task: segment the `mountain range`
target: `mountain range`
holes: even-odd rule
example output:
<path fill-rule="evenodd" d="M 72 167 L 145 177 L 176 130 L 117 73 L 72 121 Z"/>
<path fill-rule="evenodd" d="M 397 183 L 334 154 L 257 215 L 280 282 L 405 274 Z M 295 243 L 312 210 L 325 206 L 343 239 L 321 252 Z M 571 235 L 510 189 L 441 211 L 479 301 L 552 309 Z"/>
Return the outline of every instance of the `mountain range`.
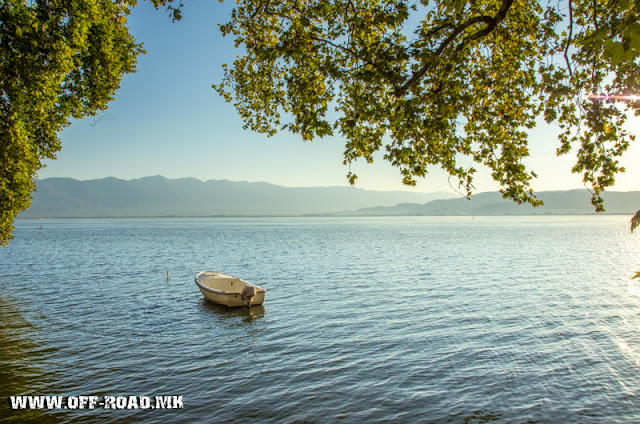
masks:
<path fill-rule="evenodd" d="M 388 207 L 368 207 L 353 211 L 344 212 L 345 215 L 360 216 L 424 216 L 459 215 L 463 216 L 476 215 L 541 215 L 545 214 L 560 215 L 572 215 L 593 214 L 595 209 L 590 203 L 591 195 L 587 189 L 577 190 L 537 192 L 536 197 L 544 202 L 544 206 L 534 207 L 528 204 L 518 204 L 508 199 L 503 199 L 501 194 L 497 192 L 487 192 L 471 196 L 470 201 L 464 197 L 452 199 L 442 199 L 434 200 L 424 204 L 406 203 Z M 602 193 L 606 214 L 634 214 L 636 210 L 640 209 L 640 191 L 624 192 L 612 192 Z"/>
<path fill-rule="evenodd" d="M 279 186 L 262 182 L 238 182 L 223 180 L 201 181 L 195 178 L 169 179 L 159 176 L 128 180 L 123 180 L 112 177 L 101 179 L 83 181 L 67 178 L 49 178 L 36 181 L 36 188 L 30 208 L 20 214 L 18 218 L 96 218 L 100 217 L 237 216 L 294 216 L 318 214 L 333 214 L 342 211 L 377 206 L 390 206 L 408 202 L 423 203 L 436 199 L 454 197 L 449 193 L 415 193 L 403 191 L 381 191 L 365 190 L 352 187 L 315 187 L 295 188 Z"/>
<path fill-rule="evenodd" d="M 490 192 L 473 195 L 470 200 L 450 193 L 440 192 L 426 194 L 401 191 L 383 191 L 365 190 L 352 187 L 315 187 L 295 188 L 279 186 L 262 182 L 236 182 L 224 180 L 201 181 L 194 178 L 171 179 L 156 176 L 130 180 L 111 178 L 83 181 L 67 178 L 49 178 L 36 181 L 37 190 L 34 194 L 31 207 L 20 214 L 18 218 L 83 218 L 152 217 L 269 216 L 332 215 L 336 216 L 507 215 L 555 214 L 560 215 L 593 214 L 594 208 L 590 203 L 590 193 L 586 190 L 552 191 L 536 193 L 544 203 L 543 207 L 534 208 L 527 204 L 520 205 L 502 198 L 500 193 Z M 627 192 L 607 192 L 603 194 L 607 214 L 633 214 L 640 206 L 640 191 Z"/>

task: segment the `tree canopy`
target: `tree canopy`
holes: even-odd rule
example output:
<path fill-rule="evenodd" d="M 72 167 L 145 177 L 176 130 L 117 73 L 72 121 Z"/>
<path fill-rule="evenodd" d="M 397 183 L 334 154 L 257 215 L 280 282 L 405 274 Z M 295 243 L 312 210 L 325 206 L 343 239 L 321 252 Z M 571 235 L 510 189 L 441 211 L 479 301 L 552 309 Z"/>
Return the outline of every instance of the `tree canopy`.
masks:
<path fill-rule="evenodd" d="M 603 210 L 601 191 L 613 184 L 616 173 L 624 171 L 617 160 L 635 137 L 623 129 L 628 110 L 638 111 L 640 101 L 608 101 L 589 99 L 588 94 L 637 94 L 640 75 L 637 58 L 640 47 L 639 3 L 626 0 L 572 0 L 548 3 L 535 0 L 450 0 L 409 2 L 398 0 L 281 0 L 243 0 L 233 12 L 230 21 L 220 29 L 246 50 L 225 71 L 224 81 L 213 87 L 234 103 L 247 128 L 272 135 L 281 130 L 293 131 L 307 141 L 339 133 L 346 141 L 344 164 L 349 164 L 361 158 L 371 163 L 375 152 L 384 149 L 384 158 L 400 170 L 404 184 L 413 185 L 434 166 L 439 166 L 459 181 L 459 185 L 470 195 L 477 166 L 487 166 L 507 199 L 539 205 L 529 183 L 537 176 L 522 163 L 528 155 L 528 132 L 540 117 L 561 127 L 557 152 L 560 156 L 574 149 L 577 159 L 573 172 L 582 173 L 585 185 L 592 190 L 592 202 L 598 212 Z M 357 176 L 349 172 L 348 178 L 352 184 Z"/>
<path fill-rule="evenodd" d="M 92 116 L 105 109 L 114 96 L 124 75 L 135 71 L 136 59 L 143 50 L 130 34 L 127 25 L 127 17 L 135 1 L 75 0 L 0 0 L 0 245 L 6 245 L 11 238 L 14 217 L 22 210 L 28 208 L 35 185 L 34 179 L 45 158 L 54 159 L 61 146 L 58 134 L 73 119 Z M 180 5 L 174 7 L 171 0 L 151 0 L 155 7 L 165 6 L 174 19 L 180 19 Z"/>

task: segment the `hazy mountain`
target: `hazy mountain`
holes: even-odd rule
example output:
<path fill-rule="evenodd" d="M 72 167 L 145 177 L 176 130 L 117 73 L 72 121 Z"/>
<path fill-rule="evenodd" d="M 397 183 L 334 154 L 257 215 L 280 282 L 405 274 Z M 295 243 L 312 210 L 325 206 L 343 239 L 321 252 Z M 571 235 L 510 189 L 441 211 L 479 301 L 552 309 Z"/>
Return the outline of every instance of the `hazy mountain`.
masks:
<path fill-rule="evenodd" d="M 537 193 L 537 197 L 544 202 L 544 206 L 535 208 L 527 204 L 519 205 L 510 200 L 503 199 L 499 192 L 490 192 L 473 195 L 470 201 L 464 198 L 434 200 L 423 204 L 405 203 L 390 207 L 369 207 L 341 213 L 341 215 L 376 216 L 421 215 L 429 216 L 436 215 L 514 215 L 555 214 L 559 215 L 590 214 L 594 213 L 594 208 L 590 202 L 591 194 L 586 190 L 572 190 L 568 191 L 550 191 Z M 606 213 L 613 214 L 634 214 L 640 207 L 640 190 L 631 192 L 605 192 L 603 196 Z"/>
<path fill-rule="evenodd" d="M 428 194 L 399 191 L 376 191 L 345 187 L 288 188 L 267 183 L 234 182 L 225 180 L 212 180 L 204 182 L 193 178 L 169 179 L 159 176 L 130 180 L 122 180 L 115 178 L 82 181 L 66 178 L 50 178 L 36 181 L 37 188 L 30 209 L 20 214 L 19 218 L 117 217 L 198 216 L 239 215 L 290 215 L 323 214 L 374 206 L 389 206 L 404 202 L 422 203 L 439 198 L 452 198 L 452 194 L 441 192 Z"/>

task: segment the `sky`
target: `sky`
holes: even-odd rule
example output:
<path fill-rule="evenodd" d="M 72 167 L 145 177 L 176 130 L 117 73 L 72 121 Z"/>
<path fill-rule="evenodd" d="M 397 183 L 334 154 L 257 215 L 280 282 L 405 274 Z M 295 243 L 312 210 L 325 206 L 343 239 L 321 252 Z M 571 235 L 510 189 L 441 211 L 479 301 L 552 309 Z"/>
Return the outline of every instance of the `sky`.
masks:
<path fill-rule="evenodd" d="M 136 73 L 124 77 L 121 86 L 108 110 L 98 116 L 75 121 L 60 134 L 62 149 L 55 160 L 45 160 L 46 167 L 38 173 L 38 178 L 66 177 L 84 180 L 114 177 L 127 180 L 156 175 L 172 178 L 194 177 L 201 180 L 262 181 L 290 187 L 327 186 L 346 186 L 349 168 L 342 163 L 345 141 L 340 135 L 305 143 L 298 135 L 283 132 L 271 137 L 246 130 L 233 105 L 225 102 L 211 86 L 222 79 L 222 63 L 231 64 L 238 53 L 230 37 L 222 37 L 216 24 L 228 21 L 233 2 L 185 1 L 182 20 L 174 23 L 163 10 L 157 11 L 147 2 L 141 2 L 129 18 L 130 29 L 137 41 L 142 42 L 147 53 L 139 57 Z M 536 191 L 584 188 L 581 176 L 570 173 L 576 156 L 556 157 L 558 127 L 542 123 L 530 133 L 530 157 L 524 163 L 539 176 L 531 185 Z M 447 174 L 434 167 L 415 187 L 402 186 L 400 172 L 378 154 L 372 164 L 357 161 L 350 169 L 359 176 L 355 187 L 376 190 L 402 190 L 428 193 L 438 191 L 457 193 L 457 182 L 449 180 Z M 640 141 L 632 144 L 620 163 L 628 170 L 616 178 L 617 182 L 611 190 L 623 191 L 640 190 Z M 474 181 L 476 193 L 500 189 L 487 170 L 481 168 Z M 640 119 L 632 118 L 627 129 L 640 135 Z"/>

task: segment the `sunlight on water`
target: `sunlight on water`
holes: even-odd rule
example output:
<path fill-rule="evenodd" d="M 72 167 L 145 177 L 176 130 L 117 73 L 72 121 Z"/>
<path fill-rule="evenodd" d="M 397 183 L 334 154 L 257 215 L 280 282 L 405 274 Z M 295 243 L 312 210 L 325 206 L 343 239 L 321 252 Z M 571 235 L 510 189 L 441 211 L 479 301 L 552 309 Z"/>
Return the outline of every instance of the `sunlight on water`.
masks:
<path fill-rule="evenodd" d="M 638 283 L 632 283 L 634 284 L 629 284 L 628 291 L 629 294 L 633 296 L 640 297 L 640 286 L 638 286 Z"/>
<path fill-rule="evenodd" d="M 623 350 L 628 351 L 630 351 L 630 348 L 626 342 L 621 341 L 617 341 L 618 346 Z"/>

